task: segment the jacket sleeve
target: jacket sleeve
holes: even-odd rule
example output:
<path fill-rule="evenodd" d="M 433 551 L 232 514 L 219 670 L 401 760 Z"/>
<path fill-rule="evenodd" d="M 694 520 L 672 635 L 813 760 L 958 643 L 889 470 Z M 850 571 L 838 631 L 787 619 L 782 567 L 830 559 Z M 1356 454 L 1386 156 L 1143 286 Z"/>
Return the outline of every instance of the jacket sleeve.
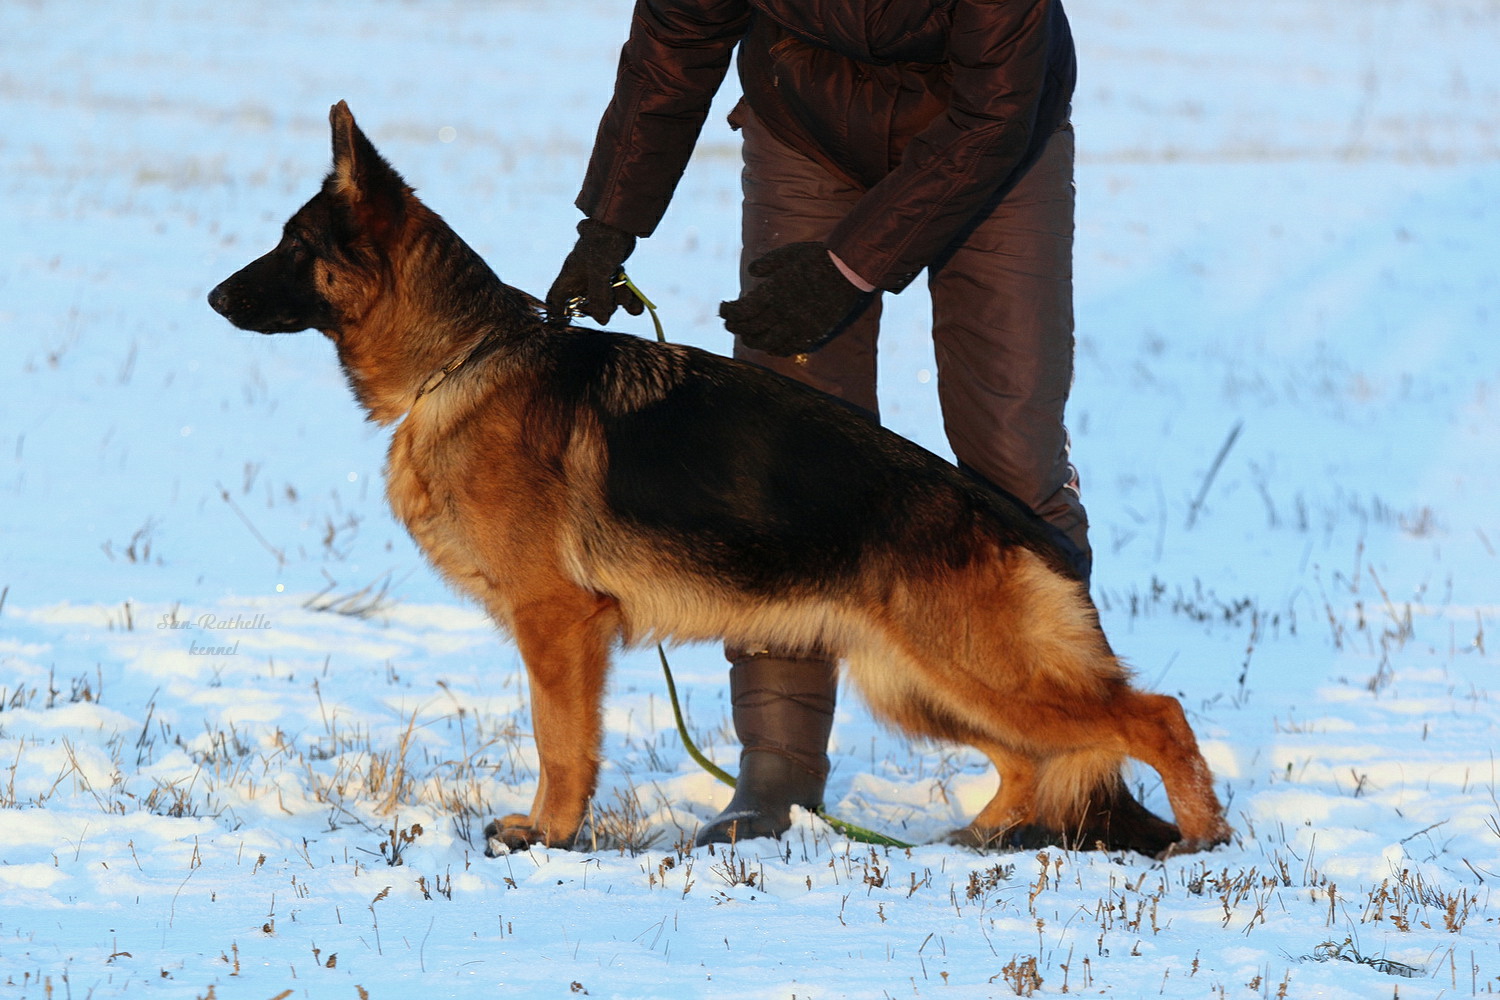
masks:
<path fill-rule="evenodd" d="M 587 216 L 637 236 L 649 236 L 662 218 L 694 148 L 714 95 L 727 72 L 733 50 L 750 20 L 747 0 L 636 0 L 629 37 L 621 52 L 614 93 L 601 121 L 577 205 Z"/>
<path fill-rule="evenodd" d="M 854 271 L 878 287 L 899 292 L 995 198 L 1029 154 L 1050 67 L 1050 0 L 958 0 L 954 10 L 949 56 L 952 68 L 952 96 L 948 110 L 912 139 L 895 169 L 867 192 L 828 238 L 829 247 Z M 1071 86 L 1071 50 L 1066 81 Z"/>

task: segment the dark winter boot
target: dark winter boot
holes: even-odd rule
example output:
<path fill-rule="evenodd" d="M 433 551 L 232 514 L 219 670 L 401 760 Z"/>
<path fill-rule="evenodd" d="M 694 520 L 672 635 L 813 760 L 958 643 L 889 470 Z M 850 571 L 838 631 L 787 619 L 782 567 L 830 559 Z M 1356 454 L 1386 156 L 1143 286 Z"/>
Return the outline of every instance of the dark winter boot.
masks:
<path fill-rule="evenodd" d="M 822 657 L 796 658 L 758 652 L 731 654 L 730 687 L 734 727 L 743 747 L 735 792 L 728 806 L 696 835 L 696 846 L 762 837 L 780 837 L 790 826 L 790 807 L 796 805 L 813 810 L 821 805 L 830 763 L 826 752 L 836 698 L 835 663 Z"/>

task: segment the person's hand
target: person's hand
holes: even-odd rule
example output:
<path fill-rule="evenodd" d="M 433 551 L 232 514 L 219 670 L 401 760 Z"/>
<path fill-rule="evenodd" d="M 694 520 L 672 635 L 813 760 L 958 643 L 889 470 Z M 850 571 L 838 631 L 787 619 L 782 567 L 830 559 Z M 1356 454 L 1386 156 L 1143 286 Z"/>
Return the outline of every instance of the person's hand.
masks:
<path fill-rule="evenodd" d="M 603 223 L 586 218 L 577 225 L 579 238 L 564 262 L 546 297 L 549 320 L 555 323 L 567 323 L 571 307 L 580 299 L 582 312 L 603 326 L 617 307 L 623 306 L 630 315 L 640 315 L 644 304 L 630 288 L 615 284 L 623 263 L 634 249 L 636 237 Z"/>
<path fill-rule="evenodd" d="M 719 311 L 727 329 L 749 347 L 775 355 L 786 356 L 812 352 L 837 336 L 854 320 L 873 297 L 873 293 L 863 292 L 842 275 L 822 243 L 806 242 L 782 246 L 753 261 L 748 268 L 750 275 L 764 280 L 736 300 L 721 303 Z"/>

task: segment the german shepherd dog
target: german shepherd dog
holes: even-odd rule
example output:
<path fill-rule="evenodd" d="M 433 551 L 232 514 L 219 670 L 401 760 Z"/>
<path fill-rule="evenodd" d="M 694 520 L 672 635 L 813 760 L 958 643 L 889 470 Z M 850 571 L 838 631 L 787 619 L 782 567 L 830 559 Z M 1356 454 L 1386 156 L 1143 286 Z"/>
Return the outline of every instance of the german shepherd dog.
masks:
<path fill-rule="evenodd" d="M 342 101 L 331 109 L 333 167 L 318 193 L 289 219 L 278 246 L 221 283 L 208 297 L 212 307 L 239 328 L 270 334 L 317 328 L 333 341 L 354 394 L 375 423 L 397 424 L 387 457 L 388 502 L 436 568 L 513 636 L 526 665 L 541 773 L 531 812 L 494 820 L 485 831 L 494 850 L 572 845 L 597 782 L 605 678 L 614 644 L 705 640 L 835 654 L 877 715 L 909 734 L 973 745 L 995 763 L 999 792 L 955 838 L 983 846 L 1021 829 L 1084 830 L 1103 802 L 1123 802 L 1106 843 L 1160 854 L 1207 849 L 1230 836 L 1206 763 L 1176 699 L 1136 689 L 1106 640 L 1090 598 L 1034 513 L 829 397 L 759 368 L 688 347 L 546 322 L 540 301 L 503 283 L 379 155 Z M 1177 825 L 1151 815 L 1123 792 L 1120 769 L 1129 756 L 1161 773 Z"/>

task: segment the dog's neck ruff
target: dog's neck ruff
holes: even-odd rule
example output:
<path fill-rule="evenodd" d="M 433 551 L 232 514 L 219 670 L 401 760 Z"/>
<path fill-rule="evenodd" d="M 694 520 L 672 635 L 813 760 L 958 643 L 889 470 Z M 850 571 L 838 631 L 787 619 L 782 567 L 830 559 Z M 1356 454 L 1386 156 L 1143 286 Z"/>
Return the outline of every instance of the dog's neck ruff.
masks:
<path fill-rule="evenodd" d="M 459 353 L 431 375 L 418 390 L 413 400 L 413 406 L 425 396 L 439 387 L 450 375 L 496 349 L 506 337 L 505 330 L 493 329 L 481 336 L 474 345 Z"/>
<path fill-rule="evenodd" d="M 503 341 L 514 336 L 514 331 L 507 332 L 504 326 L 495 326 L 480 336 L 472 346 L 460 351 L 427 378 L 418 390 L 412 401 L 413 406 L 425 396 L 434 391 L 456 371 L 476 361 L 499 347 Z M 525 307 L 531 319 L 541 319 L 540 303 L 525 296 L 529 301 Z M 516 290 L 501 285 L 509 291 Z"/>

